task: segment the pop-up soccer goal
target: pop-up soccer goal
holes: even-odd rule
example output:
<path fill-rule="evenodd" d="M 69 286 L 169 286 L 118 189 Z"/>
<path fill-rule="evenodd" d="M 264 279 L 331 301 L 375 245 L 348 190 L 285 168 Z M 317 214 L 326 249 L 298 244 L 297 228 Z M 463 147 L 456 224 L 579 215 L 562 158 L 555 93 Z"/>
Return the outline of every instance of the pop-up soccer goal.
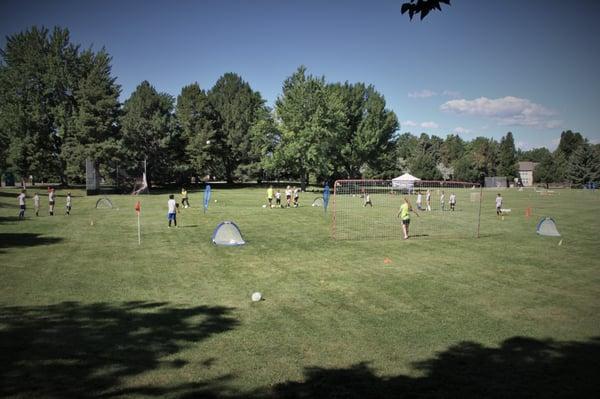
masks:
<path fill-rule="evenodd" d="M 238 226 L 234 222 L 230 221 L 222 221 L 216 228 L 213 233 L 212 238 L 212 242 L 216 245 L 231 246 L 235 246 L 244 245 L 245 243 L 240 230 Z"/>
<path fill-rule="evenodd" d="M 333 239 L 350 240 L 375 239 L 399 239 L 403 237 L 401 220 L 397 216 L 401 204 L 406 197 L 420 216 L 411 212 L 409 232 L 410 237 L 449 238 L 473 238 L 479 236 L 479 226 L 481 202 L 481 189 L 479 185 L 468 182 L 442 181 L 413 181 L 400 184 L 391 180 L 339 180 L 334 183 L 332 230 Z M 450 195 L 454 195 L 455 203 L 453 211 L 450 203 Z M 471 193 L 477 193 L 475 201 Z M 428 192 L 429 196 L 429 211 L 427 200 Z M 417 203 L 420 195 L 421 203 Z"/>

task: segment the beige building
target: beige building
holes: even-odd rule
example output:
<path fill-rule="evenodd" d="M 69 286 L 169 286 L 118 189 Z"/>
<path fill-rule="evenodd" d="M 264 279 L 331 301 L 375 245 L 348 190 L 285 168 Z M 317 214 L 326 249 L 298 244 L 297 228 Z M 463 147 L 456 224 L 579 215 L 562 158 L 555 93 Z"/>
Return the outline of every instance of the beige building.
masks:
<path fill-rule="evenodd" d="M 524 187 L 532 186 L 534 181 L 533 178 L 533 173 L 535 168 L 537 164 L 536 162 L 522 161 L 518 163 L 518 172 L 523 185 Z"/>

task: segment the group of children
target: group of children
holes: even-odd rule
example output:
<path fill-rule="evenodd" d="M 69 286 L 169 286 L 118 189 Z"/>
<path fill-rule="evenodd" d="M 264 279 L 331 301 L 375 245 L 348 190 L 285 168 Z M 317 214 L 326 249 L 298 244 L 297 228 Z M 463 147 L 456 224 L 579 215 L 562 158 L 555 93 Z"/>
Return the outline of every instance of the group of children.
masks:
<path fill-rule="evenodd" d="M 25 188 L 24 190 L 23 188 L 17 198 L 19 205 L 19 220 L 23 220 L 25 217 L 26 205 L 26 201 L 27 197 Z M 54 215 L 56 200 L 56 193 L 54 187 L 48 187 L 48 213 L 51 217 Z M 72 193 L 68 192 L 66 197 L 65 210 L 65 215 L 69 215 L 72 208 L 72 199 L 71 194 Z M 33 198 L 34 207 L 35 215 L 39 217 L 40 203 L 40 198 L 37 192 L 35 192 Z"/>
<path fill-rule="evenodd" d="M 266 205 L 270 208 L 278 207 L 282 208 L 284 207 L 289 208 L 292 206 L 296 209 L 299 205 L 299 199 L 300 189 L 296 187 L 292 187 L 288 185 L 286 188 L 285 192 L 286 206 L 282 205 L 281 200 L 281 194 L 280 190 L 274 191 L 271 185 L 267 190 L 267 198 L 268 204 Z M 275 199 L 275 204 L 273 204 L 273 199 Z"/>
<path fill-rule="evenodd" d="M 425 198 L 426 202 L 426 206 L 427 207 L 423 208 L 423 196 L 420 190 L 419 192 L 418 190 L 416 204 L 418 210 L 428 211 L 432 211 L 431 204 L 431 193 L 429 188 L 426 193 L 426 197 Z M 456 195 L 453 193 L 451 193 L 448 199 L 448 202 L 450 211 L 455 211 L 456 207 Z M 445 192 L 441 190 L 440 199 L 440 207 L 442 211 L 446 210 Z"/>

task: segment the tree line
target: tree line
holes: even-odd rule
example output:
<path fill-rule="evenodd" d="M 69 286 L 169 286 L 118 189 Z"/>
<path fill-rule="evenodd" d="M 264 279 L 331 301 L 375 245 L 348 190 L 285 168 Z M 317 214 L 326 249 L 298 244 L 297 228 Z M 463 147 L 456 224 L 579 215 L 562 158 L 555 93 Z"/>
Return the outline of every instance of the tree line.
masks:
<path fill-rule="evenodd" d="M 515 149 L 513 134 L 509 131 L 499 142 L 483 136 L 467 141 L 452 133 L 445 138 L 401 132 L 396 114 L 387 108 L 384 96 L 371 85 L 363 83 L 332 83 L 311 74 L 302 65 L 282 83 L 282 91 L 271 110 L 260 93 L 235 73 L 224 73 L 210 89 L 202 89 L 197 82 L 183 87 L 177 97 L 157 91 L 149 81 L 143 81 L 121 105 L 119 98 L 121 89 L 112 73 L 111 58 L 104 48 L 94 51 L 72 43 L 67 29 L 32 28 L 7 38 L 6 47 L 0 51 L 0 170 L 21 177 L 34 176 L 37 181 L 57 179 L 65 184 L 85 182 L 85 159 L 93 159 L 104 175 L 113 176 L 117 168 L 134 174 L 140 161 L 147 160 L 147 178 L 156 184 L 189 181 L 191 177 L 208 176 L 229 181 L 296 179 L 304 184 L 342 178 L 391 178 L 407 171 L 423 179 L 451 179 L 477 182 L 485 176 L 517 177 L 517 160 L 539 161 L 539 180 L 545 182 L 569 180 L 579 184 L 599 180 L 600 146 L 590 144 L 580 133 L 563 132 L 558 148 L 553 154 L 544 147 L 525 152 Z"/>

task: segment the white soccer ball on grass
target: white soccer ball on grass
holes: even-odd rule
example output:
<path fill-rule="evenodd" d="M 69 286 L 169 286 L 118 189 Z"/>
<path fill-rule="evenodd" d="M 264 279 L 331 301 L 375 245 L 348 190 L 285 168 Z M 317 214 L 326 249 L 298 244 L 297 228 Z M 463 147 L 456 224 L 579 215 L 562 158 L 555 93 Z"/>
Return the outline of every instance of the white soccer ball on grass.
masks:
<path fill-rule="evenodd" d="M 261 300 L 262 298 L 262 296 L 260 292 L 254 292 L 251 297 L 251 298 L 253 302 L 257 302 Z"/>
<path fill-rule="evenodd" d="M 264 204 L 263 203 L 262 208 L 266 208 L 267 206 L 268 205 Z"/>

